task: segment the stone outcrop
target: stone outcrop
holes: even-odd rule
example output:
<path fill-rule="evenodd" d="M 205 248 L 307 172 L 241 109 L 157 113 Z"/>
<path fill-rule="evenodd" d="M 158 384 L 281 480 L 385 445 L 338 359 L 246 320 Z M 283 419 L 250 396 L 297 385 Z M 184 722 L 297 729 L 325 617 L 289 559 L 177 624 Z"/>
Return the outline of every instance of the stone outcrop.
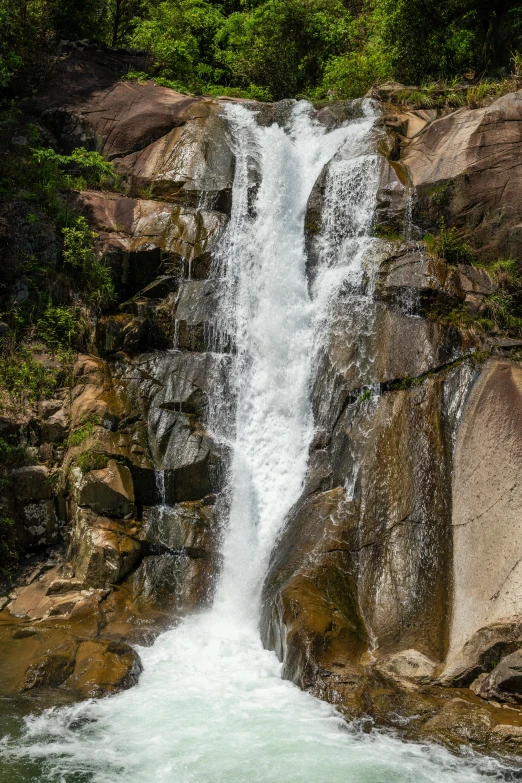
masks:
<path fill-rule="evenodd" d="M 522 253 L 520 235 L 521 213 L 519 196 L 522 185 L 522 172 L 518 159 L 518 151 L 522 140 L 520 120 L 522 115 L 522 92 L 516 92 L 503 96 L 487 107 L 472 110 L 462 109 L 435 120 L 412 139 L 401 156 L 401 163 L 405 168 L 418 200 L 416 218 L 426 226 L 435 224 L 440 213 L 450 222 L 465 230 L 480 257 L 493 261 L 500 257 L 520 257 Z"/>

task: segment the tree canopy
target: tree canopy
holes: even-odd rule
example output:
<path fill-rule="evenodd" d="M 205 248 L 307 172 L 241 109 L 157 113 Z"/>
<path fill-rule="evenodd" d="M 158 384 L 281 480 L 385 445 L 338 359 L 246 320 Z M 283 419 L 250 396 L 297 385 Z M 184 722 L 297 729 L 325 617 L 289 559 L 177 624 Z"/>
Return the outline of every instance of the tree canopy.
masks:
<path fill-rule="evenodd" d="M 408 84 L 459 78 L 495 77 L 507 74 L 522 45 L 522 7 L 519 0 L 371 0 L 224 0 L 220 3 L 209 0 L 0 0 L 0 87 L 7 88 L 21 71 L 37 64 L 42 50 L 52 50 L 60 40 L 85 40 L 110 46 L 149 49 L 152 58 L 151 75 L 193 92 L 240 91 L 253 97 L 280 99 L 305 94 L 311 98 L 352 97 L 363 94 L 375 80 L 391 79 Z"/>

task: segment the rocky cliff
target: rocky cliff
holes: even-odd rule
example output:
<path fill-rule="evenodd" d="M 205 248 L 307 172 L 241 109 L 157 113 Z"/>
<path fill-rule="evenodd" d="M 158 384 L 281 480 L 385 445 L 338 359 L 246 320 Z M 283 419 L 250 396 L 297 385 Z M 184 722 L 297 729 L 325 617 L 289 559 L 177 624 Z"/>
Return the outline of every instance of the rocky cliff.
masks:
<path fill-rule="evenodd" d="M 273 552 L 263 591 L 262 641 L 283 660 L 283 675 L 354 717 L 400 728 L 409 736 L 433 736 L 457 747 L 465 742 L 517 752 L 522 738 L 522 656 L 522 537 L 519 532 L 522 395 L 521 343 L 500 328 L 486 331 L 479 321 L 500 283 L 487 264 L 510 256 L 521 263 L 519 153 L 522 146 L 522 96 L 510 94 L 484 108 L 443 114 L 397 110 L 385 90 L 374 142 L 382 157 L 374 232 L 381 239 L 363 291 L 341 288 L 335 296 L 313 379 L 314 438 L 305 485 Z M 14 509 L 27 551 L 44 553 L 1 604 L 0 694 L 49 693 L 48 700 L 101 695 L 135 683 L 141 667 L 132 643 L 143 644 L 186 613 L 209 605 L 219 567 L 220 532 L 226 513 L 227 449 L 209 431 L 209 404 L 226 389 L 231 346 L 216 348 L 220 287 L 212 255 L 229 214 L 235 159 L 219 101 L 184 96 L 154 84 L 119 81 L 122 64 L 86 51 L 64 57 L 53 80 L 25 106 L 65 152 L 81 142 L 111 159 L 120 176 L 117 192 L 89 190 L 76 193 L 73 206 L 97 230 L 98 252 L 110 260 L 118 291 L 117 306 L 92 324 L 88 354 L 77 356 L 71 383 L 24 418 L 4 417 L 1 423 L 4 438 L 32 443 L 35 464 L 16 469 L 3 503 Z M 441 222 L 467 233 L 478 263 L 449 261 L 422 240 L 424 232 L 437 232 Z M 311 287 L 316 274 L 325 194 L 323 173 L 312 190 L 305 219 Z M 334 126 L 353 108 L 336 104 L 317 111 L 318 121 Z M 260 110 L 260 122 L 271 123 L 285 106 Z M 354 306 L 354 297 L 365 298 L 365 308 Z"/>

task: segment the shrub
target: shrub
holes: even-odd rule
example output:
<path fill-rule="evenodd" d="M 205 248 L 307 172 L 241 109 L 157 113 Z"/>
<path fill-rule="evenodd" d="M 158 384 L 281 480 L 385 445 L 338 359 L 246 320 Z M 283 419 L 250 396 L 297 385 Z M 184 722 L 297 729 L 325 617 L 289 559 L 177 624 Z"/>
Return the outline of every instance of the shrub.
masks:
<path fill-rule="evenodd" d="M 103 259 L 98 258 L 95 252 L 96 233 L 90 229 L 84 217 L 77 217 L 72 225 L 63 229 L 63 250 L 62 255 L 65 269 L 70 272 L 82 289 L 82 295 L 89 305 L 101 309 L 114 299 L 115 293 L 111 272 Z"/>
<path fill-rule="evenodd" d="M 83 473 L 87 473 L 93 470 L 97 470 L 104 469 L 108 464 L 109 458 L 107 454 L 94 448 L 83 452 L 76 457 L 76 463 Z"/>
<path fill-rule="evenodd" d="M 30 350 L 22 346 L 18 346 L 15 350 L 7 350 L 0 357 L 0 370 L 1 386 L 13 400 L 22 405 L 26 402 L 33 402 L 38 399 L 51 396 L 56 387 L 60 372 L 55 368 L 45 367 L 42 363 L 35 360 Z"/>
<path fill-rule="evenodd" d="M 38 320 L 35 327 L 36 333 L 51 349 L 70 348 L 78 345 L 86 330 L 85 320 L 78 307 L 54 305 L 49 301 L 44 312 Z"/>
<path fill-rule="evenodd" d="M 102 423 L 98 416 L 84 416 L 80 422 L 80 426 L 72 433 L 70 435 L 68 439 L 68 446 L 70 447 L 82 445 L 95 431 L 97 427 L 101 426 Z"/>
<path fill-rule="evenodd" d="M 448 228 L 442 218 L 439 223 L 440 233 L 436 237 L 430 234 L 423 236 L 428 250 L 451 265 L 455 266 L 459 264 L 473 264 L 477 259 L 476 255 L 472 248 L 466 240 L 459 236 L 458 230 L 454 227 Z"/>

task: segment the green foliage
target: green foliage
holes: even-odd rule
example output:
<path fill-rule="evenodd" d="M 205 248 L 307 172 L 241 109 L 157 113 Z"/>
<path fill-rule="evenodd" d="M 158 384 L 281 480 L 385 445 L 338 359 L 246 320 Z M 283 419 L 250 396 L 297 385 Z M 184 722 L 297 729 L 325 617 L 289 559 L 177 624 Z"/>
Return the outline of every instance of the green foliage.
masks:
<path fill-rule="evenodd" d="M 430 234 L 426 234 L 424 238 L 428 251 L 444 260 L 450 265 L 455 266 L 459 264 L 473 264 L 476 260 L 476 254 L 466 240 L 461 237 L 455 227 L 448 228 L 442 218 L 439 223 L 440 233 L 435 237 Z"/>
<path fill-rule="evenodd" d="M 103 469 L 107 466 L 109 459 L 108 455 L 95 447 L 79 454 L 76 458 L 76 463 L 83 473 L 87 473 L 93 470 L 98 470 Z M 101 444 L 94 444 L 98 447 L 101 448 Z"/>
<path fill-rule="evenodd" d="M 151 75 L 178 90 L 200 93 L 238 95 L 262 100 L 306 94 L 314 99 L 359 97 L 376 81 L 393 79 L 407 84 L 438 83 L 432 90 L 420 89 L 412 96 L 419 105 L 477 105 L 493 92 L 479 84 L 463 89 L 451 86 L 453 77 L 474 78 L 475 73 L 494 75 L 511 68 L 516 80 L 522 75 L 522 11 L 518 0 L 438 0 L 287 0 L 157 0 L 0 0 L 0 89 L 20 80 L 22 74 L 32 69 L 38 77 L 42 62 L 51 62 L 53 48 L 60 39 L 93 41 L 114 46 L 129 46 L 150 49 L 154 61 Z M 440 79 L 449 80 L 440 95 Z"/>
<path fill-rule="evenodd" d="M 14 350 L 10 349 L 4 351 L 0 356 L 0 389 L 19 405 L 23 407 L 26 402 L 33 402 L 39 399 L 51 396 L 55 389 L 59 378 L 59 371 L 53 367 L 47 367 L 35 359 L 30 351 L 22 346 L 17 346 Z"/>
<path fill-rule="evenodd" d="M 102 423 L 98 416 L 84 416 L 81 421 L 79 427 L 72 433 L 70 435 L 68 439 L 68 446 L 70 447 L 82 445 L 95 431 L 97 427 L 101 426 Z"/>
<path fill-rule="evenodd" d="M 505 333 L 514 337 L 522 337 L 522 272 L 518 263 L 513 259 L 500 259 L 492 264 L 483 266 L 499 286 L 495 292 L 484 299 L 485 309 L 488 323 L 486 323 L 487 330 Z"/>
<path fill-rule="evenodd" d="M 96 233 L 90 229 L 84 217 L 77 217 L 71 226 L 63 228 L 63 261 L 65 269 L 71 273 L 77 283 L 81 288 L 83 297 L 88 304 L 98 309 L 102 308 L 114 299 L 115 291 L 110 269 L 103 260 L 96 255 L 95 251 Z M 78 325 L 77 335 L 80 325 L 77 312 L 76 317 Z"/>
<path fill-rule="evenodd" d="M 373 390 L 370 388 L 365 388 L 359 395 L 357 399 L 358 402 L 363 402 L 371 400 L 373 398 L 374 394 Z"/>
<path fill-rule="evenodd" d="M 220 78 L 221 72 L 215 73 L 215 36 L 223 24 L 224 18 L 218 6 L 213 5 L 205 0 L 167 0 L 151 7 L 148 18 L 143 19 L 137 24 L 131 39 L 131 44 L 136 47 L 149 49 L 155 61 L 155 68 L 164 77 L 178 84 L 191 85 Z"/>
<path fill-rule="evenodd" d="M 452 188 L 453 186 L 451 181 L 441 183 L 434 188 L 429 197 L 432 205 L 439 209 L 446 207 L 449 203 L 451 199 Z"/>
<path fill-rule="evenodd" d="M 86 330 L 85 320 L 78 308 L 71 306 L 54 305 L 49 301 L 43 314 L 38 320 L 35 327 L 38 338 L 44 341 L 46 345 L 53 349 L 68 348 L 76 346 Z"/>
<path fill-rule="evenodd" d="M 5 474 L 9 471 L 29 464 L 30 460 L 28 454 L 26 445 L 21 443 L 14 445 L 9 444 L 5 439 L 0 438 L 0 473 L 5 479 Z"/>
<path fill-rule="evenodd" d="M 232 82 L 246 88 L 252 84 L 265 86 L 275 100 L 297 94 L 311 89 L 320 81 L 324 67 L 331 56 L 341 55 L 353 33 L 353 19 L 339 0 L 267 0 L 247 11 L 230 15 L 216 38 L 220 48 L 219 59 L 230 71 Z"/>

